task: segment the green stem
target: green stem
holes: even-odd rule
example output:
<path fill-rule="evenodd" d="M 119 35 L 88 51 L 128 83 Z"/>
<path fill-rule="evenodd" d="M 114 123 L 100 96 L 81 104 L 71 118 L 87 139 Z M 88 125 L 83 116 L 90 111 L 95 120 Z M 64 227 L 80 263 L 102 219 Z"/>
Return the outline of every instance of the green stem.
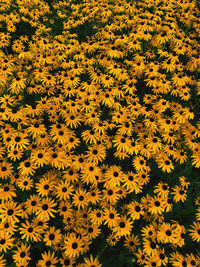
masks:
<path fill-rule="evenodd" d="M 108 242 L 106 245 L 102 250 L 97 256 L 99 258 L 103 253 L 108 246 Z"/>

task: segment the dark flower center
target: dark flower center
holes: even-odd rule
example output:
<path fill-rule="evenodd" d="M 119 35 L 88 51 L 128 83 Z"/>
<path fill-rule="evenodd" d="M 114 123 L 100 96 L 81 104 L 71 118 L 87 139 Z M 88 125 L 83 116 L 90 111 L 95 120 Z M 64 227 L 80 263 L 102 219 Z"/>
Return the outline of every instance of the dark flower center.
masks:
<path fill-rule="evenodd" d="M 171 236 L 171 234 L 172 234 L 170 230 L 167 230 L 166 233 L 167 236 Z"/>
<path fill-rule="evenodd" d="M 36 205 L 36 201 L 33 200 L 31 203 L 32 206 L 35 206 Z"/>
<path fill-rule="evenodd" d="M 46 204 L 45 203 L 42 207 L 43 210 L 47 210 L 48 209 L 48 205 Z"/>
<path fill-rule="evenodd" d="M 140 212 L 141 208 L 138 206 L 136 206 L 135 209 L 136 212 Z"/>
<path fill-rule="evenodd" d="M 113 213 L 110 213 L 109 215 L 110 219 L 113 219 L 115 217 Z"/>
<path fill-rule="evenodd" d="M 20 255 L 21 258 L 23 258 L 27 255 L 26 254 L 25 252 L 21 252 Z"/>
<path fill-rule="evenodd" d="M 26 168 L 30 167 L 31 163 L 30 165 L 30 162 L 26 162 L 24 165 L 26 166 L 24 167 L 28 167 Z"/>
<path fill-rule="evenodd" d="M 38 156 L 38 158 L 43 158 L 43 154 L 41 153 L 39 153 Z"/>
<path fill-rule="evenodd" d="M 55 235 L 54 234 L 50 234 L 49 237 L 50 240 L 54 240 L 55 239 Z"/>
<path fill-rule="evenodd" d="M 150 244 L 150 247 L 153 249 L 157 248 L 156 247 L 156 243 L 152 241 Z"/>
<path fill-rule="evenodd" d="M 49 185 L 46 184 L 44 187 L 45 190 L 48 190 L 49 189 Z"/>
<path fill-rule="evenodd" d="M 113 193 L 113 191 L 112 190 L 108 190 L 108 195 L 112 195 Z"/>
<path fill-rule="evenodd" d="M 5 239 L 1 239 L 0 242 L 1 245 L 4 245 L 5 243 Z"/>
<path fill-rule="evenodd" d="M 28 230 L 29 233 L 32 233 L 33 232 L 33 228 L 31 227 L 29 227 Z"/>
<path fill-rule="evenodd" d="M 51 261 L 49 260 L 47 261 L 46 261 L 45 265 L 47 266 L 51 266 Z"/>
<path fill-rule="evenodd" d="M 72 248 L 75 249 L 78 247 L 77 243 L 74 242 L 72 245 Z"/>
<path fill-rule="evenodd" d="M 21 138 L 20 137 L 16 137 L 15 140 L 16 142 L 20 142 Z"/>
<path fill-rule="evenodd" d="M 7 213 L 9 216 L 13 215 L 14 211 L 13 209 L 9 209 Z"/>
<path fill-rule="evenodd" d="M 161 253 L 159 256 L 162 261 L 165 257 L 165 255 Z"/>
<path fill-rule="evenodd" d="M 121 227 L 119 228 L 125 228 L 125 223 L 124 222 L 120 222 L 119 226 Z"/>
<path fill-rule="evenodd" d="M 160 206 L 160 202 L 159 201 L 155 201 L 155 206 L 159 207 Z"/>

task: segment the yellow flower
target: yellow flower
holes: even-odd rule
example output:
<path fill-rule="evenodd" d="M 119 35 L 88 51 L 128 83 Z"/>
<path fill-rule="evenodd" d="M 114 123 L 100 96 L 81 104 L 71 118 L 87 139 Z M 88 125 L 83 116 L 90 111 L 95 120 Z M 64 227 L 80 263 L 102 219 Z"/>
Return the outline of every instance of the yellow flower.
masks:
<path fill-rule="evenodd" d="M 98 258 L 93 258 L 93 257 L 91 254 L 89 258 L 84 258 L 84 263 L 85 261 L 84 267 L 100 267 L 103 265 L 99 263 Z"/>
<path fill-rule="evenodd" d="M 133 223 L 130 218 L 125 217 L 127 216 L 122 216 L 121 218 L 117 220 L 117 225 L 113 228 L 113 232 L 117 234 L 116 235 L 120 237 L 122 236 L 126 236 L 130 235 L 131 231 L 133 226 L 132 225 Z"/>
<path fill-rule="evenodd" d="M 88 204 L 89 194 L 86 190 L 82 189 L 78 189 L 80 190 L 77 190 L 73 196 L 73 204 L 79 208 L 83 208 L 87 206 Z"/>
<path fill-rule="evenodd" d="M 109 208 L 105 208 L 104 211 L 104 217 L 103 217 L 105 222 L 104 223 L 108 225 L 109 228 L 113 228 L 113 227 L 117 226 L 117 220 L 121 219 L 120 218 L 120 217 L 115 208 L 111 206 Z"/>
<path fill-rule="evenodd" d="M 42 239 L 41 238 L 39 231 L 40 230 L 39 226 L 37 226 L 32 223 L 31 224 L 28 220 L 24 223 L 22 223 L 20 228 L 19 228 L 21 236 L 22 234 L 22 239 L 24 239 L 28 242 L 30 240 L 34 242 L 38 242 Z"/>
<path fill-rule="evenodd" d="M 166 157 L 167 158 L 162 158 L 158 159 L 158 167 L 162 169 L 163 173 L 164 172 L 170 173 L 174 168 L 174 165 L 173 165 L 171 160 L 170 159 Z"/>
<path fill-rule="evenodd" d="M 48 219 L 53 218 L 55 217 L 54 213 L 58 212 L 55 210 L 55 206 L 58 205 L 54 202 L 55 201 L 51 199 L 47 197 L 48 198 L 43 198 L 39 204 L 37 209 L 36 214 L 39 219 L 50 220 Z"/>
<path fill-rule="evenodd" d="M 65 245 L 64 247 L 65 251 L 66 252 L 64 252 L 67 257 L 73 258 L 78 256 L 83 253 L 83 247 L 84 243 L 82 239 L 79 237 L 75 237 L 77 236 L 73 233 L 72 233 L 68 235 L 64 241 Z"/>
<path fill-rule="evenodd" d="M 190 235 L 193 241 L 195 241 L 200 242 L 200 223 L 198 222 L 193 222 L 193 226 L 192 224 L 191 229 L 187 230 L 191 233 L 188 235 Z"/>
<path fill-rule="evenodd" d="M 125 240 L 124 245 L 127 249 L 128 248 L 129 251 L 133 253 L 140 244 L 140 242 L 138 236 L 134 236 L 133 234 L 130 236 L 125 237 Z"/>
<path fill-rule="evenodd" d="M 55 252 L 52 252 L 52 253 L 49 251 L 47 252 L 42 253 L 42 259 L 38 261 L 37 265 L 40 267 L 47 266 L 56 267 L 57 262 L 58 264 L 58 259 L 55 255 Z"/>
<path fill-rule="evenodd" d="M 13 239 L 11 233 L 1 231 L 0 236 L 0 250 L 1 254 L 3 252 L 7 252 L 7 250 L 10 250 L 14 245 L 13 240 L 14 242 L 14 237 Z M 1 267 L 1 263 L 0 265 Z"/>
<path fill-rule="evenodd" d="M 26 160 L 21 162 L 18 168 L 21 175 L 26 176 L 33 175 L 35 172 L 36 166 L 28 159 Z"/>
<path fill-rule="evenodd" d="M 30 253 L 30 251 L 29 253 L 30 245 L 28 246 L 27 244 L 21 243 L 17 248 L 17 249 L 18 250 L 14 251 L 14 255 L 12 256 L 15 262 L 21 264 L 25 264 L 32 259 L 29 257 Z"/>
<path fill-rule="evenodd" d="M 54 245 L 60 242 L 61 242 L 62 235 L 61 234 L 60 229 L 58 229 L 56 230 L 54 226 L 53 227 L 49 227 L 51 228 L 45 233 L 43 241 L 44 241 L 47 246 L 52 246 L 54 243 Z"/>
<path fill-rule="evenodd" d="M 181 186 L 175 185 L 175 187 L 171 189 L 174 191 L 170 194 L 174 195 L 173 199 L 174 199 L 175 202 L 180 202 L 178 201 L 184 202 L 186 200 L 187 196 L 186 191 L 187 193 L 186 189 L 182 188 Z"/>
<path fill-rule="evenodd" d="M 21 208 L 17 203 L 12 200 L 2 203 L 1 207 L 0 208 L 0 217 L 2 220 L 3 223 L 6 219 L 9 222 L 19 222 L 19 218 L 22 214 L 22 212 Z"/>
<path fill-rule="evenodd" d="M 91 146 L 89 147 L 89 151 L 87 153 L 86 157 L 89 163 L 90 162 L 95 162 L 93 163 L 97 164 L 105 159 L 106 155 L 106 153 L 105 149 L 103 145 L 96 145 L 98 144 Z"/>

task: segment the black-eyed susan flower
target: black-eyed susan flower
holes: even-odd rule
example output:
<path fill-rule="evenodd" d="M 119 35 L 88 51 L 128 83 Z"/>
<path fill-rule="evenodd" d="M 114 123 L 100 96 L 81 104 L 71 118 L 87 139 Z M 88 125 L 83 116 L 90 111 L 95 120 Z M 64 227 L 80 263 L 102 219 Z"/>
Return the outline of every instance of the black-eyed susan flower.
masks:
<path fill-rule="evenodd" d="M 89 162 L 95 162 L 93 163 L 97 164 L 105 159 L 106 155 L 106 153 L 105 149 L 103 145 L 99 145 L 95 144 L 97 145 L 90 146 L 88 151 L 86 157 Z"/>
<path fill-rule="evenodd" d="M 135 255 L 137 258 L 137 262 L 140 264 L 144 264 L 145 263 L 147 258 L 147 254 L 141 249 L 139 248 L 137 253 L 135 253 Z"/>
<path fill-rule="evenodd" d="M 169 192 L 169 185 L 166 183 L 160 182 L 155 186 L 154 193 L 157 193 L 157 195 L 163 197 L 163 198 L 168 196 Z"/>
<path fill-rule="evenodd" d="M 163 213 L 165 207 L 164 205 L 163 198 L 156 196 L 151 198 L 150 198 L 149 202 L 149 206 L 148 207 L 149 211 L 153 214 L 162 214 L 162 211 Z"/>
<path fill-rule="evenodd" d="M 128 213 L 132 219 L 133 220 L 139 220 L 143 213 L 143 209 L 141 205 L 137 202 L 136 201 L 132 201 L 132 202 L 128 204 Z"/>
<path fill-rule="evenodd" d="M 21 162 L 18 168 L 21 175 L 26 176 L 33 175 L 35 172 L 36 166 L 31 162 L 32 161 L 28 159 L 26 160 Z"/>
<path fill-rule="evenodd" d="M 19 160 L 21 159 L 23 154 L 23 150 L 19 148 L 10 148 L 8 151 L 8 157 L 13 161 Z"/>
<path fill-rule="evenodd" d="M 103 223 L 104 219 L 103 212 L 99 209 L 93 209 L 95 210 L 91 211 L 89 215 L 91 223 L 95 225 L 101 225 Z"/>
<path fill-rule="evenodd" d="M 96 144 L 100 139 L 100 134 L 99 134 L 92 129 L 90 130 L 86 130 L 82 132 L 81 136 L 86 143 L 93 144 L 91 143 Z"/>
<path fill-rule="evenodd" d="M 143 241 L 143 245 L 144 249 L 143 249 L 146 254 L 150 256 L 150 255 L 153 256 L 157 255 L 159 246 L 158 245 L 154 240 L 150 239 L 144 239 Z"/>
<path fill-rule="evenodd" d="M 65 242 L 65 246 L 64 247 L 65 251 L 64 252 L 66 255 L 67 256 L 71 258 L 76 257 L 81 254 L 83 253 L 83 246 L 84 244 L 80 237 L 76 237 L 76 235 L 72 233 L 70 234 L 66 237 L 66 238 L 64 242 Z"/>
<path fill-rule="evenodd" d="M 117 226 L 117 220 L 121 219 L 120 218 L 119 212 L 118 214 L 116 210 L 114 207 L 110 206 L 109 208 L 105 208 L 104 210 L 104 214 L 103 219 L 104 217 L 104 223 L 108 225 L 109 228 L 113 228 L 113 227 Z"/>
<path fill-rule="evenodd" d="M 13 185 L 5 184 L 3 185 L 1 185 L 0 195 L 0 199 L 4 202 L 5 201 L 12 200 L 13 197 L 16 197 L 15 189 Z"/>
<path fill-rule="evenodd" d="M 19 264 L 25 264 L 29 261 L 30 261 L 31 258 L 29 257 L 30 253 L 29 251 L 30 249 L 30 245 L 28 246 L 27 244 L 21 243 L 17 248 L 17 250 L 15 250 L 13 256 L 12 256 L 15 262 Z"/>
<path fill-rule="evenodd" d="M 98 225 L 94 225 L 90 224 L 92 225 L 88 225 L 86 230 L 87 232 L 87 237 L 89 237 L 89 239 L 93 239 L 95 238 L 100 234 L 101 230 Z"/>
<path fill-rule="evenodd" d="M 2 219 L 2 223 L 3 222 L 7 220 L 7 221 L 12 223 L 13 222 L 19 222 L 19 219 L 22 214 L 22 211 L 20 205 L 16 205 L 18 204 L 12 200 L 3 202 L 0 208 L 0 218 Z"/>
<path fill-rule="evenodd" d="M 73 204 L 79 208 L 81 207 L 82 208 L 86 207 L 88 204 L 89 193 L 84 189 L 78 189 L 73 196 Z"/>
<path fill-rule="evenodd" d="M 25 176 L 21 177 L 21 178 L 17 180 L 16 184 L 22 191 L 26 190 L 26 191 L 30 190 L 33 186 L 33 179 L 29 177 Z"/>
<path fill-rule="evenodd" d="M 53 227 L 49 227 L 51 228 L 45 233 L 44 238 L 45 239 L 43 239 L 45 243 L 47 246 L 51 246 L 56 244 L 60 242 L 61 240 L 61 234 L 60 229 L 55 229 L 54 225 Z"/>
<path fill-rule="evenodd" d="M 118 189 L 114 186 L 110 186 L 112 185 L 108 186 L 103 190 L 103 198 L 107 203 L 114 204 L 117 202 L 120 196 L 118 192 Z"/>
<path fill-rule="evenodd" d="M 84 261 L 84 267 L 88 266 L 89 267 L 93 267 L 91 266 L 95 267 L 93 266 L 97 267 L 101 267 L 103 265 L 99 262 L 98 258 L 94 258 L 91 254 L 89 257 L 90 258 L 86 258 L 85 256 Z"/>
<path fill-rule="evenodd" d="M 162 169 L 163 173 L 164 172 L 170 173 L 174 168 L 174 166 L 171 160 L 167 157 L 163 158 L 158 159 L 158 167 Z"/>
<path fill-rule="evenodd" d="M 89 191 L 90 195 L 89 197 L 89 201 L 93 204 L 97 204 L 101 199 L 102 198 L 101 191 L 97 188 L 99 187 L 93 186 L 92 186 Z M 101 176 L 99 177 L 100 176 L 95 176 L 96 180 L 100 182 L 101 180 Z"/>
<path fill-rule="evenodd" d="M 168 223 L 164 223 L 163 222 L 162 227 L 159 228 L 157 232 L 157 239 L 159 242 L 166 243 L 173 243 L 174 239 L 174 230 L 172 226 Z"/>
<path fill-rule="evenodd" d="M 33 163 L 36 167 L 43 167 L 44 165 L 49 163 L 49 153 L 47 149 L 38 148 L 38 149 L 32 151 L 31 156 L 30 158 Z"/>
<path fill-rule="evenodd" d="M 60 184 L 55 186 L 56 192 L 57 197 L 61 200 L 66 200 L 70 198 L 70 195 L 72 195 L 73 189 L 73 188 L 66 179 L 65 181 L 61 181 Z"/>
<path fill-rule="evenodd" d="M 117 224 L 116 225 L 113 229 L 113 230 L 119 237 L 124 236 L 125 236 L 129 235 L 131 231 L 133 226 L 132 225 L 133 223 L 130 218 L 125 217 L 127 216 L 122 216 L 121 218 L 117 220 Z"/>
<path fill-rule="evenodd" d="M 193 241 L 195 241 L 199 242 L 200 240 L 200 223 L 198 222 L 193 222 L 193 223 L 188 231 L 189 231 L 189 235 L 190 235 Z"/>
<path fill-rule="evenodd" d="M 122 177 L 122 181 L 124 185 L 124 186 L 130 193 L 134 191 L 134 192 L 138 192 L 137 188 L 138 189 L 141 190 L 141 188 L 137 182 L 136 174 L 132 172 L 128 172 L 127 174 L 124 173 Z"/>
<path fill-rule="evenodd" d="M 2 162 L 0 164 L 0 176 L 2 180 L 3 178 L 3 180 L 8 178 L 8 177 L 12 175 L 13 171 L 13 167 L 12 164 L 11 164 L 8 162 L 6 162 L 2 160 Z"/>
<path fill-rule="evenodd" d="M 26 210 L 28 214 L 33 214 L 37 211 L 39 202 L 40 202 L 40 198 L 36 195 L 33 194 L 32 196 L 31 194 L 25 203 Z"/>
<path fill-rule="evenodd" d="M 129 150 L 130 143 L 130 139 L 128 138 L 123 137 L 125 136 L 116 135 L 113 141 L 114 145 L 115 148 L 116 146 L 117 150 L 124 152 L 128 152 Z"/>
<path fill-rule="evenodd" d="M 180 202 L 178 201 L 184 202 L 186 200 L 187 196 L 187 190 L 181 187 L 182 186 L 175 185 L 175 187 L 171 189 L 174 191 L 170 194 L 174 195 L 173 198 L 173 200 L 176 202 Z"/>
<path fill-rule="evenodd" d="M 129 251 L 133 253 L 139 245 L 140 243 L 139 238 L 137 236 L 131 235 L 132 236 L 125 237 L 125 240 L 124 245 L 127 249 L 128 248 Z"/>
<path fill-rule="evenodd" d="M 133 159 L 132 163 L 134 167 L 136 170 L 137 171 L 139 171 L 144 170 L 147 165 L 146 166 L 146 161 L 144 157 L 140 156 L 135 156 Z"/>
<path fill-rule="evenodd" d="M 40 219 L 48 220 L 52 217 L 53 218 L 56 216 L 53 214 L 57 212 L 54 207 L 57 205 L 54 201 L 53 199 L 46 197 L 48 198 L 43 198 L 39 203 L 38 208 L 36 212 L 37 217 Z"/>
<path fill-rule="evenodd" d="M 110 234 L 106 240 L 109 245 L 111 246 L 115 246 L 120 239 L 120 237 L 115 234 Z"/>
<path fill-rule="evenodd" d="M 105 178 L 106 180 L 105 185 L 108 186 L 106 185 L 110 186 L 108 185 L 115 186 L 119 186 L 121 181 L 122 181 L 123 172 L 122 172 L 120 167 L 115 165 L 114 165 L 107 169 L 107 170 L 105 174 Z"/>
<path fill-rule="evenodd" d="M 58 258 L 55 256 L 55 252 L 52 252 L 52 253 L 49 251 L 47 252 L 42 253 L 42 259 L 38 261 L 37 265 L 41 267 L 46 266 L 48 266 L 55 267 L 58 262 Z"/>
<path fill-rule="evenodd" d="M 14 238 L 12 238 L 12 234 L 8 232 L 2 231 L 0 235 L 0 250 L 1 254 L 3 252 L 7 252 L 7 250 L 9 250 L 15 245 L 13 244 Z M 4 229 L 5 231 L 5 228 Z"/>
<path fill-rule="evenodd" d="M 85 162 L 83 169 L 81 171 L 81 179 L 84 183 L 89 184 L 89 183 L 93 184 L 97 184 L 98 183 L 98 179 L 96 179 L 96 176 L 100 178 L 101 174 L 101 170 L 100 169 L 97 165 L 97 164 L 90 162 L 92 163 L 87 162 L 86 164 Z"/>
<path fill-rule="evenodd" d="M 68 257 L 63 253 L 62 252 L 62 257 L 60 258 L 59 259 L 61 265 L 63 266 L 67 266 L 72 267 L 75 262 L 75 259 L 70 257 Z"/>
<path fill-rule="evenodd" d="M 187 267 L 187 262 L 185 257 L 178 252 L 173 252 L 175 253 L 172 253 L 170 258 L 169 261 L 170 262 L 175 265 L 183 265 L 181 266 L 186 265 Z"/>
<path fill-rule="evenodd" d="M 45 177 L 41 179 L 39 183 L 36 183 L 35 188 L 36 186 L 36 190 L 39 195 L 43 197 L 43 196 L 47 196 L 51 193 L 49 192 L 52 192 L 54 185 L 53 181 L 49 180 L 49 179 Z"/>
<path fill-rule="evenodd" d="M 194 257 L 196 256 L 192 253 L 190 253 L 186 255 L 186 262 L 187 262 L 192 266 L 197 266 L 199 263 L 199 257 Z"/>
<path fill-rule="evenodd" d="M 156 233 L 156 225 L 154 224 L 149 224 L 151 225 L 147 225 L 146 227 L 143 227 L 141 233 L 142 231 L 142 236 L 144 236 L 146 238 L 150 238 L 155 239 L 157 234 Z"/>
<path fill-rule="evenodd" d="M 39 229 L 40 230 L 39 226 L 35 225 L 36 224 L 30 223 L 28 220 L 24 223 L 22 223 L 20 228 L 19 229 L 21 236 L 22 239 L 28 241 L 30 240 L 34 242 L 39 242 L 41 239 L 40 233 Z"/>
<path fill-rule="evenodd" d="M 0 227 L 1 231 L 6 232 L 8 234 L 13 234 L 16 230 L 16 222 L 14 221 L 10 222 L 7 220 L 6 220 L 0 224 Z"/>

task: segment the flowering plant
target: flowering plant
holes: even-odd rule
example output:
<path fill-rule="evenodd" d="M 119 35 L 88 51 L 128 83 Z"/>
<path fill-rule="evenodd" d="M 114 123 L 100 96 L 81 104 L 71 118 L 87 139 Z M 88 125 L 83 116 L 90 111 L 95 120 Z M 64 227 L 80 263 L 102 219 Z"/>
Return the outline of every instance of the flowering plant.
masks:
<path fill-rule="evenodd" d="M 14 267 L 31 266 L 41 267 L 68 266 L 86 267 L 115 266 L 200 266 L 200 183 L 199 179 L 200 157 L 200 103 L 199 99 L 200 91 L 200 48 L 199 41 L 200 29 L 199 6 L 194 0 L 125 0 L 119 1 L 65 0 L 0 0 L 0 194 L 0 266 Z"/>

